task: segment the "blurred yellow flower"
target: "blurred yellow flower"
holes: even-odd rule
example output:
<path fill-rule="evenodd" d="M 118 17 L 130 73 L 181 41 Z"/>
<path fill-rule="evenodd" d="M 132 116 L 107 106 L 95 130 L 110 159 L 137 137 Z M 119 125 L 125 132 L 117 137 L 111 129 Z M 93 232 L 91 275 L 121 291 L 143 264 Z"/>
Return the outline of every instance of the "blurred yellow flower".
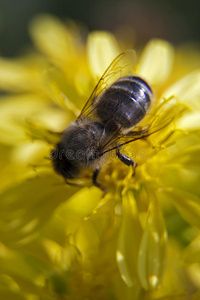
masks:
<path fill-rule="evenodd" d="M 30 33 L 38 50 L 17 59 L 0 59 L 0 88 L 1 92 L 0 113 L 0 164 L 1 168 L 0 205 L 0 299 L 25 299 L 29 300 L 50 299 L 174 299 L 198 299 L 200 286 L 200 133 L 200 54 L 192 49 L 174 49 L 168 42 L 160 40 L 151 40 L 139 56 L 134 72 L 148 80 L 153 87 L 154 101 L 151 112 L 143 121 L 144 126 L 153 122 L 155 127 L 159 124 L 167 124 L 149 137 L 128 144 L 124 149 L 138 165 L 134 175 L 132 170 L 114 158 L 102 171 L 100 178 L 106 185 L 108 193 L 104 195 L 97 187 L 81 187 L 67 186 L 62 179 L 53 171 L 49 155 L 50 151 L 59 140 L 60 134 L 78 115 L 98 79 L 112 60 L 121 50 L 114 36 L 107 32 L 94 32 L 89 34 L 86 47 L 82 38 L 81 28 L 72 23 L 65 26 L 59 20 L 47 15 L 36 18 L 31 24 Z"/>

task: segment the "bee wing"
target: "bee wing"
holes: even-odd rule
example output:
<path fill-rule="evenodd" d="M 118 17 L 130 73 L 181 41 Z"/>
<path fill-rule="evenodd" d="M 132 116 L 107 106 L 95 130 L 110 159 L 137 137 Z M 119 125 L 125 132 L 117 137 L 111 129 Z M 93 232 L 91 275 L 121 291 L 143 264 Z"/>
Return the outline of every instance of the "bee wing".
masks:
<path fill-rule="evenodd" d="M 129 75 L 134 73 L 134 68 L 136 64 L 136 55 L 134 50 L 127 50 L 127 51 L 120 53 L 112 62 L 106 70 L 98 82 L 91 95 L 82 110 L 79 116 L 78 115 L 78 119 L 81 119 L 82 117 L 92 115 L 92 113 L 95 109 L 96 106 L 99 102 L 101 97 L 100 96 L 102 93 L 104 91 L 116 80 L 126 75 Z"/>
<path fill-rule="evenodd" d="M 187 110 L 187 107 L 182 105 L 177 106 L 177 101 L 174 102 L 175 98 L 171 97 L 172 98 L 166 99 L 154 107 L 153 112 L 146 115 L 144 120 L 143 120 L 141 125 L 135 127 L 134 126 L 134 130 L 128 132 L 127 134 L 123 135 L 114 136 L 106 145 L 106 150 L 100 154 L 102 155 L 106 152 L 110 151 L 137 140 L 148 137 L 154 134 L 156 138 L 156 143 L 159 145 L 163 145 L 167 140 L 169 143 L 168 138 L 176 132 L 175 127 L 176 123 L 172 122 L 175 121 L 178 115 L 182 115 L 183 112 Z M 112 148 L 113 143 L 117 143 L 117 146 Z M 162 134 L 158 133 L 162 130 Z M 142 124 L 147 124 L 143 126 Z"/>
<path fill-rule="evenodd" d="M 146 138 L 153 134 L 154 134 L 167 127 L 172 123 L 174 117 L 170 117 L 166 119 L 161 122 L 159 120 L 159 116 L 155 116 L 153 121 L 150 123 L 144 126 L 139 126 L 135 127 L 133 131 L 131 131 L 124 135 L 119 135 L 119 131 L 120 132 L 122 128 L 120 128 L 109 137 L 104 144 L 101 145 L 101 147 L 100 156 L 101 156 L 108 152 L 119 148 L 134 141 L 141 139 Z M 171 135 L 173 132 L 173 130 L 169 131 L 168 130 L 168 135 Z M 162 135 L 163 140 L 162 143 L 164 140 L 166 135 Z M 115 145 L 117 146 L 112 146 Z"/>

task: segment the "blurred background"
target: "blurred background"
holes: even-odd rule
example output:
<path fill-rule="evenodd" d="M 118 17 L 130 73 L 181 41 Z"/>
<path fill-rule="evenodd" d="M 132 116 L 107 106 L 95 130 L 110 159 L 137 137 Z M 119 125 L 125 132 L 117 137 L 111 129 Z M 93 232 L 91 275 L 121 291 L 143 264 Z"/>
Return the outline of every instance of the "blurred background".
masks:
<path fill-rule="evenodd" d="M 0 55 L 9 57 L 19 55 L 22 49 L 31 43 L 28 32 L 28 25 L 31 19 L 36 15 L 40 13 L 49 13 L 63 20 L 71 19 L 83 24 L 87 30 L 109 30 L 115 33 L 123 41 L 130 41 L 140 45 L 146 43 L 149 39 L 153 37 L 166 39 L 177 45 L 178 44 L 188 42 L 194 42 L 198 44 L 200 39 L 200 1 L 196 0 L 135 0 L 67 0 L 0 0 Z"/>

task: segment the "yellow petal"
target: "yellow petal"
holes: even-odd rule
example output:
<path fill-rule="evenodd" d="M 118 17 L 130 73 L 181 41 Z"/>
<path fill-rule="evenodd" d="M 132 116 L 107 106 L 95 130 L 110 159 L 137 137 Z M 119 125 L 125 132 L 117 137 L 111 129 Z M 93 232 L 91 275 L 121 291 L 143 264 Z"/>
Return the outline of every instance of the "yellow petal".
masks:
<path fill-rule="evenodd" d="M 70 212 L 71 211 L 75 212 L 81 216 L 81 217 L 85 217 L 90 214 L 92 213 L 92 212 L 96 207 L 98 203 L 101 199 L 102 195 L 102 190 L 101 192 L 99 188 L 98 190 L 94 187 L 90 188 L 83 188 L 72 196 L 73 197 L 70 197 L 64 207 L 62 207 L 62 211 L 66 209 L 66 211 Z"/>
<path fill-rule="evenodd" d="M 98 32 L 98 31 L 90 34 L 88 40 L 87 49 L 90 68 L 95 78 L 99 78 L 104 72 L 110 64 L 120 51 L 115 38 L 111 33 L 105 32 Z"/>
<path fill-rule="evenodd" d="M 199 300 L 200 298 L 200 289 L 198 289 L 192 296 L 191 300 Z"/>
<path fill-rule="evenodd" d="M 195 263 L 199 261 L 200 261 L 200 235 L 198 235 L 183 251 L 181 255 L 181 258 L 184 262 L 189 263 Z"/>
<path fill-rule="evenodd" d="M 174 153 L 172 152 L 167 161 L 168 161 L 167 165 L 173 164 L 178 166 L 180 173 L 182 170 L 181 165 L 183 165 L 187 167 L 191 170 L 192 170 L 192 167 L 198 167 L 200 163 L 200 145 L 196 144 L 192 144 L 187 146 L 187 142 L 189 143 L 190 141 L 183 141 L 183 144 L 177 142 L 177 145 L 180 145 L 177 152 L 177 148 L 176 151 Z M 198 168 L 197 171 L 199 170 Z M 180 154 L 181 152 L 181 156 Z"/>
<path fill-rule="evenodd" d="M 155 85 L 163 83 L 168 77 L 170 74 L 172 68 L 174 55 L 174 51 L 172 46 L 168 42 L 161 40 L 159 40 L 155 39 L 157 40 L 152 40 L 148 43 L 141 56 L 139 62 L 138 70 L 138 74 L 139 74 L 149 81 L 152 85 Z"/>
<path fill-rule="evenodd" d="M 165 271 L 166 261 L 166 250 L 167 236 L 162 215 L 160 209 L 157 199 L 153 191 L 148 191 L 151 200 L 149 210 L 149 214 L 148 218 L 142 239 L 140 249 L 138 265 L 141 283 L 144 289 L 148 290 L 157 287 L 161 282 Z"/>
<path fill-rule="evenodd" d="M 49 15 L 43 15 L 39 16 L 32 21 L 30 28 L 30 32 L 33 39 L 38 48 L 44 53 L 48 56 L 53 59 L 55 63 L 61 63 L 66 62 L 73 53 L 73 45 L 70 33 L 64 25 L 56 18 Z"/>
<path fill-rule="evenodd" d="M 60 181 L 60 179 L 53 175 L 43 175 L 43 176 L 30 179 L 1 193 L 1 198 L 0 209 L 3 215 L 9 215 L 8 219 L 2 221 L 2 226 L 4 234 L 5 244 L 10 244 L 30 242 L 29 240 L 36 234 L 38 229 L 41 228 L 42 224 L 46 223 L 52 215 L 55 209 L 70 196 L 77 191 L 77 188 L 67 186 Z"/>
<path fill-rule="evenodd" d="M 177 128 L 179 128 L 185 130 L 195 130 L 200 129 L 200 111 L 193 111 L 195 112 L 191 112 L 183 116 L 176 124 Z"/>
<path fill-rule="evenodd" d="M 18 60 L 17 60 L 0 59 L 0 88 L 3 90 L 17 91 L 17 92 L 22 90 L 25 91 L 35 88 L 35 79 L 32 75 L 29 68 L 25 65 L 24 65 L 22 61 Z"/>
<path fill-rule="evenodd" d="M 175 83 L 171 86 L 163 93 L 162 97 L 168 98 L 174 95 L 179 98 L 181 102 L 184 102 L 190 106 L 194 109 L 196 109 L 200 110 L 200 71 L 199 69 L 182 78 Z"/>
<path fill-rule="evenodd" d="M 27 137 L 29 137 L 31 141 L 32 140 L 39 140 L 44 141 L 53 145 L 54 145 L 59 142 L 61 138 L 61 134 L 60 133 L 52 132 L 42 126 L 38 126 L 36 123 L 29 121 L 27 121 L 24 125 Z"/>
<path fill-rule="evenodd" d="M 38 112 L 46 109 L 45 103 L 40 97 L 36 98 L 35 95 L 27 95 L 13 96 L 8 96 L 2 99 L 0 106 L 0 141 L 6 144 L 14 144 L 18 141 L 24 140 L 24 129 L 22 125 L 25 119 L 37 114 Z"/>
<path fill-rule="evenodd" d="M 169 189 L 163 189 L 162 192 L 169 197 L 179 212 L 185 220 L 194 226 L 200 228 L 200 201 L 199 197 L 198 197 L 193 194 L 188 193 L 184 191 L 172 188 L 167 188 Z"/>
<path fill-rule="evenodd" d="M 119 234 L 118 245 L 116 255 L 118 265 L 122 278 L 128 286 L 134 286 L 138 281 L 137 267 L 138 253 L 142 231 L 138 216 L 137 206 L 132 192 L 130 191 L 123 196 L 122 211 L 122 221 Z"/>
<path fill-rule="evenodd" d="M 100 241 L 96 230 L 94 225 L 88 219 L 87 221 L 83 221 L 78 228 L 74 236 L 74 241 L 76 246 L 79 250 L 81 254 L 83 260 L 91 260 L 92 256 L 96 254 L 98 252 Z"/>

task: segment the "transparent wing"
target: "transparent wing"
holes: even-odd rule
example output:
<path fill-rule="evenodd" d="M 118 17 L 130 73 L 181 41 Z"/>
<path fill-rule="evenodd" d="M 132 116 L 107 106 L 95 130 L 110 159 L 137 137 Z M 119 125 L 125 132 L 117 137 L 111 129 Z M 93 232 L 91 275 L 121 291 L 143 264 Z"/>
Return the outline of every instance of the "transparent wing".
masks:
<path fill-rule="evenodd" d="M 124 76 L 133 74 L 136 63 L 136 55 L 134 50 L 128 50 L 124 52 L 123 52 L 116 57 L 109 66 L 104 73 L 97 84 L 90 97 L 83 108 L 78 118 L 79 119 L 85 116 L 90 116 L 95 110 L 96 105 L 98 104 L 101 99 L 101 95 L 103 91 L 104 91 L 115 81 L 120 78 Z"/>
<path fill-rule="evenodd" d="M 122 147 L 122 146 L 137 140 L 149 137 L 153 134 L 156 139 L 156 143 L 162 145 L 167 141 L 169 142 L 168 139 L 175 131 L 175 123 L 176 119 L 180 116 L 186 111 L 187 111 L 187 107 L 183 105 L 177 105 L 177 99 L 173 97 L 168 98 L 170 99 L 165 99 L 160 103 L 152 107 L 151 112 L 147 114 L 140 124 L 136 126 L 126 134 L 121 134 L 121 127 L 107 139 L 101 146 L 101 156 L 106 153 L 112 150 Z"/>
<path fill-rule="evenodd" d="M 135 129 L 130 131 L 126 134 L 119 134 L 122 128 L 120 128 L 110 136 L 108 138 L 103 144 L 101 144 L 100 156 L 101 156 L 108 152 L 119 148 L 125 145 L 140 139 L 146 138 L 153 134 L 155 134 L 161 130 L 163 130 L 167 128 L 172 122 L 173 121 L 173 117 L 169 117 L 164 120 L 161 121 L 158 115 L 155 115 L 151 123 L 147 124 L 147 122 L 145 126 L 137 126 L 133 128 Z M 168 130 L 168 135 L 169 133 L 171 134 L 173 130 L 171 131 Z M 165 135 L 160 135 L 164 138 Z"/>

